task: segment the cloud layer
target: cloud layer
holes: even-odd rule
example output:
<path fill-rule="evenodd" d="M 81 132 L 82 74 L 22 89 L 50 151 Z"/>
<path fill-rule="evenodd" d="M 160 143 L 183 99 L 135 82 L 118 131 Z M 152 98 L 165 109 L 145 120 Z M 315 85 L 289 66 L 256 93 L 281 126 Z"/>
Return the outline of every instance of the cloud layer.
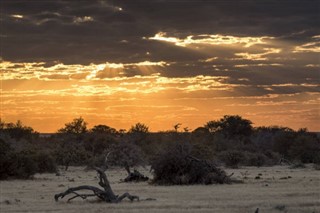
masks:
<path fill-rule="evenodd" d="M 2 4 L 1 19 L 1 60 L 0 64 L 1 78 L 2 118 L 9 120 L 21 119 L 27 121 L 41 131 L 54 131 L 74 116 L 82 115 L 92 123 L 108 123 L 116 127 L 127 128 L 133 123 L 140 121 L 150 124 L 153 130 L 170 128 L 174 123 L 181 122 L 193 128 L 211 119 L 215 119 L 225 114 L 240 114 L 249 118 L 258 125 L 290 125 L 294 128 L 307 127 L 313 130 L 319 130 L 316 124 L 319 117 L 319 74 L 320 30 L 317 24 L 319 3 L 315 0 L 302 1 L 294 0 L 230 1 L 155 0 L 83 1 L 56 0 L 52 1 L 30 1 L 4 0 Z M 52 122 L 45 127 L 41 124 Z M 51 123 L 56 119 L 59 123 Z"/>

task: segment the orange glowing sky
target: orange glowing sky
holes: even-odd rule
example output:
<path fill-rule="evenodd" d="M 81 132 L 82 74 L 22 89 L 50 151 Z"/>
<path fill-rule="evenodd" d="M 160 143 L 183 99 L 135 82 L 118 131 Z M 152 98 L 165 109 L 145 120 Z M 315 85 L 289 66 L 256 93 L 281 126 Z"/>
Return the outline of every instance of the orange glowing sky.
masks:
<path fill-rule="evenodd" d="M 1 38 L 1 119 L 6 122 L 14 122 L 18 120 L 40 132 L 54 132 L 72 119 L 81 116 L 89 123 L 89 128 L 100 123 L 119 129 L 127 129 L 138 121 L 147 124 L 152 131 L 173 129 L 173 124 L 182 123 L 182 127 L 194 129 L 213 119 L 218 119 L 227 114 L 237 114 L 251 120 L 255 126 L 281 125 L 297 129 L 305 126 L 311 131 L 319 131 L 320 109 L 319 70 L 320 34 L 319 29 L 311 19 L 318 16 L 314 10 L 314 1 L 304 5 L 302 10 L 299 1 L 291 2 L 284 0 L 279 10 L 274 10 L 275 1 L 266 1 L 262 4 L 246 1 L 240 8 L 236 7 L 233 1 L 204 1 L 200 3 L 191 1 L 152 1 L 137 6 L 127 1 L 120 1 L 115 4 L 110 1 L 84 1 L 78 2 L 62 1 L 7 1 L 3 3 L 1 18 L 3 29 L 0 34 Z M 193 14 L 193 18 L 180 19 L 187 12 Z M 149 12 L 153 8 L 162 8 L 160 12 Z M 286 8 L 285 13 L 281 8 Z"/>

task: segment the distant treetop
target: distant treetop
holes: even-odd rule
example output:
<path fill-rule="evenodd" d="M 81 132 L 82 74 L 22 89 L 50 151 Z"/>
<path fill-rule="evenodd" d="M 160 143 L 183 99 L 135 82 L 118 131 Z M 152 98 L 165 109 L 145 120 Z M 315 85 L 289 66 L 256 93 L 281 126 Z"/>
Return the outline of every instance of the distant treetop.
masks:
<path fill-rule="evenodd" d="M 77 134 L 86 133 L 88 131 L 87 128 L 87 124 L 82 117 L 78 117 L 80 118 L 74 118 L 72 122 L 68 123 L 65 124 L 65 127 L 58 130 L 58 133 L 70 133 Z"/>

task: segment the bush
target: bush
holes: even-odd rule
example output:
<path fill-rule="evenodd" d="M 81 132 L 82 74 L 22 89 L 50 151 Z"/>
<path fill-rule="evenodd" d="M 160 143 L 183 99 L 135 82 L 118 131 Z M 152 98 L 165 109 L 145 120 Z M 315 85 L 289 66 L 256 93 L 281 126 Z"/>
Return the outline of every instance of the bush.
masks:
<path fill-rule="evenodd" d="M 14 152 L 10 152 L 5 155 L 1 160 L 1 170 L 0 179 L 15 178 L 20 178 L 24 179 L 29 178 L 36 173 L 38 168 L 36 163 L 32 156 L 27 153 L 23 152 L 18 152 L 20 153 Z"/>
<path fill-rule="evenodd" d="M 288 154 L 289 152 L 290 159 L 301 161 L 303 163 L 314 163 L 319 160 L 318 159 L 320 155 L 320 144 L 318 140 L 310 135 L 300 135 L 294 140 L 290 148 Z"/>
<path fill-rule="evenodd" d="M 24 179 L 29 178 L 36 173 L 37 173 L 38 169 L 37 164 L 34 158 L 27 152 L 22 152 L 18 153 L 14 153 L 13 156 L 12 160 L 13 166 L 11 170 L 12 174 L 11 175 L 17 178 L 21 178 Z"/>
<path fill-rule="evenodd" d="M 11 158 L 11 154 L 10 154 L 12 150 L 9 143 L 5 142 L 4 140 L 0 139 L 0 179 L 6 179 L 9 175 L 10 166 Z"/>
<path fill-rule="evenodd" d="M 218 168 L 211 162 L 200 159 L 194 158 L 191 154 L 192 150 L 192 146 L 187 143 L 177 143 L 170 146 L 165 150 L 158 154 L 152 161 L 151 166 L 153 171 L 154 177 L 154 183 L 165 185 L 172 185 L 195 184 L 201 184 L 224 183 L 231 183 L 229 178 L 224 171 Z"/>
<path fill-rule="evenodd" d="M 118 142 L 120 143 L 113 144 L 110 148 L 110 155 L 108 158 L 108 164 L 116 166 L 125 167 L 145 166 L 145 160 L 144 154 L 140 147 L 131 142 Z"/>
<path fill-rule="evenodd" d="M 75 143 L 71 142 L 69 143 L 67 142 L 61 145 L 62 146 L 57 147 L 54 153 L 54 158 L 58 165 L 62 165 L 65 166 L 65 170 L 67 170 L 69 166 L 74 166 L 85 165 L 87 164 L 89 159 L 89 155 L 86 151 L 83 146 L 78 145 Z"/>
<path fill-rule="evenodd" d="M 5 142 L 4 140 L 0 138 L 0 156 L 2 157 L 8 153 L 8 152 L 12 150 L 12 149 L 9 143 Z"/>
<path fill-rule="evenodd" d="M 112 137 L 108 135 L 104 135 L 99 133 L 91 133 L 91 136 L 85 140 L 83 142 L 83 146 L 86 151 L 93 155 L 98 155 L 102 154 L 105 150 L 109 149 L 112 144 L 116 143 L 116 142 Z"/>
<path fill-rule="evenodd" d="M 16 123 L 2 123 L 0 120 L 1 125 L 0 132 L 5 135 L 9 135 L 10 137 L 19 141 L 19 140 L 24 138 L 25 139 L 28 141 L 30 141 L 33 139 L 31 138 L 36 138 L 38 137 L 38 133 L 34 131 L 31 127 L 25 126 L 23 125 L 21 121 L 18 120 Z"/>
<path fill-rule="evenodd" d="M 320 164 L 314 164 L 313 167 L 315 170 L 320 170 Z"/>
<path fill-rule="evenodd" d="M 267 160 L 266 164 L 269 165 L 274 165 L 278 164 L 281 158 L 281 155 L 279 153 L 273 152 L 269 150 L 268 150 L 264 152 L 264 154 L 267 158 Z"/>
<path fill-rule="evenodd" d="M 91 169 L 95 167 L 103 167 L 105 164 L 105 159 L 107 157 L 103 154 L 99 154 L 101 155 L 96 155 L 92 157 L 88 160 L 88 164 L 86 169 Z"/>
<path fill-rule="evenodd" d="M 44 152 L 36 153 L 28 150 L 24 150 L 19 152 L 9 149 L 9 151 L 3 154 L 1 149 L 0 168 L 0 179 L 14 178 L 18 178 L 25 179 L 29 178 L 36 173 L 51 172 L 56 172 L 57 168 L 54 160 L 51 156 Z M 3 145 L 3 142 L 0 142 L 0 145 Z"/>
<path fill-rule="evenodd" d="M 87 167 L 89 169 L 93 167 L 101 167 L 106 166 L 106 162 L 105 161 L 107 156 L 107 166 L 118 166 L 124 168 L 128 171 L 130 170 L 130 167 L 143 166 L 147 165 L 146 164 L 145 160 L 145 156 L 143 152 L 139 146 L 132 142 L 127 142 L 121 141 L 123 142 L 113 142 L 107 145 L 109 146 L 99 151 L 99 153 L 95 154 L 89 159 L 88 158 Z"/>
<path fill-rule="evenodd" d="M 224 162 L 227 167 L 236 168 L 238 168 L 240 164 L 244 162 L 246 158 L 245 157 L 244 153 L 241 151 L 233 150 L 229 150 L 231 151 L 224 151 L 219 154 L 219 159 L 223 162 Z"/>
<path fill-rule="evenodd" d="M 290 169 L 295 169 L 306 168 L 306 167 L 302 162 L 298 161 L 296 162 L 294 162 L 290 167 Z"/>
<path fill-rule="evenodd" d="M 11 148 L 10 144 L 4 141 L 5 140 L 0 140 L 0 179 L 15 178 L 28 178 L 37 172 L 37 165 L 35 161 L 29 153 L 25 152 L 16 152 Z"/>
<path fill-rule="evenodd" d="M 295 137 L 295 135 L 293 131 L 279 131 L 275 133 L 273 144 L 273 151 L 277 152 L 282 155 L 286 158 L 288 157 L 288 151 L 291 147 L 293 141 Z"/>
<path fill-rule="evenodd" d="M 35 159 L 37 163 L 38 169 L 38 171 L 36 172 L 43 173 L 47 172 L 49 173 L 53 173 L 57 172 L 57 166 L 53 156 L 52 157 L 49 153 L 43 152 L 39 152 L 41 153 L 36 154 Z"/>
<path fill-rule="evenodd" d="M 254 166 L 258 167 L 262 166 L 266 164 L 268 159 L 265 154 L 259 153 L 254 153 L 246 152 L 245 155 L 246 160 L 245 161 L 245 165 L 248 166 Z"/>

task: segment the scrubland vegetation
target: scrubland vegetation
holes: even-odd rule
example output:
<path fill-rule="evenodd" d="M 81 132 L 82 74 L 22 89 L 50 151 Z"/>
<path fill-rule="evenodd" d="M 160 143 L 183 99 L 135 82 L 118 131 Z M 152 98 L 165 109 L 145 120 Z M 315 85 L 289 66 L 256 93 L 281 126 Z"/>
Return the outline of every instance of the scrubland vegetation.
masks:
<path fill-rule="evenodd" d="M 66 171 L 69 166 L 101 166 L 107 153 L 111 152 L 108 165 L 113 166 L 119 166 L 127 170 L 139 166 L 153 165 L 155 177 L 159 178 L 158 172 L 162 169 L 175 171 L 185 164 L 190 164 L 190 157 L 211 163 L 215 165 L 236 168 L 243 166 L 269 166 L 284 163 L 296 165 L 310 163 L 315 164 L 315 168 L 319 168 L 320 160 L 320 140 L 316 133 L 308 132 L 305 128 L 295 131 L 289 128 L 273 126 L 269 127 L 252 127 L 252 122 L 237 115 L 233 116 L 226 115 L 219 120 L 211 121 L 191 132 L 186 127 L 180 132 L 180 124 L 175 125 L 172 130 L 154 133 L 150 132 L 147 125 L 140 123 L 133 125 L 128 131 L 116 129 L 103 124 L 97 125 L 91 129 L 87 129 L 87 124 L 82 117 L 76 118 L 57 131 L 57 133 L 44 136 L 34 131 L 31 127 L 25 126 L 19 121 L 12 123 L 1 122 L 0 129 L 0 157 L 1 170 L 0 179 L 29 178 L 36 173 L 51 172 L 58 172 L 57 165 L 63 166 Z M 182 170 L 180 176 L 186 175 Z M 198 183 L 198 180 L 190 183 Z M 171 184 L 177 184 L 173 180 Z"/>
<path fill-rule="evenodd" d="M 320 140 L 318 135 L 303 129 L 297 131 L 284 127 L 252 127 L 252 122 L 237 116 L 225 116 L 219 120 L 211 121 L 191 132 L 187 127 L 180 131 L 181 124 L 174 125 L 172 130 L 161 132 L 150 132 L 147 125 L 140 123 L 133 125 L 128 131 L 120 130 L 101 124 L 89 129 L 83 118 L 76 118 L 53 134 L 40 134 L 20 122 L 12 123 L 0 122 L 0 166 L 1 192 L 0 210 L 4 212 L 30 211 L 79 212 L 106 212 L 102 204 L 89 198 L 86 202 L 73 201 L 69 206 L 56 206 L 53 202 L 54 193 L 61 197 L 71 194 L 70 189 L 77 190 L 77 186 L 83 184 L 88 185 L 96 193 L 105 192 L 97 187 L 97 180 L 94 169 L 104 178 L 104 183 L 98 182 L 101 187 L 110 187 L 110 191 L 116 202 L 121 201 L 123 197 L 137 198 L 127 193 L 139 194 L 140 201 L 133 204 L 124 201 L 122 205 L 108 204 L 110 212 L 145 212 L 315 212 L 320 209 L 319 196 Z M 118 197 L 113 193 L 112 189 L 124 195 Z M 88 198 L 75 192 L 75 197 Z M 102 196 L 102 200 L 108 201 L 109 197 Z M 131 182 L 149 181 L 135 184 L 127 183 Z M 107 178 L 102 171 L 107 171 Z"/>

